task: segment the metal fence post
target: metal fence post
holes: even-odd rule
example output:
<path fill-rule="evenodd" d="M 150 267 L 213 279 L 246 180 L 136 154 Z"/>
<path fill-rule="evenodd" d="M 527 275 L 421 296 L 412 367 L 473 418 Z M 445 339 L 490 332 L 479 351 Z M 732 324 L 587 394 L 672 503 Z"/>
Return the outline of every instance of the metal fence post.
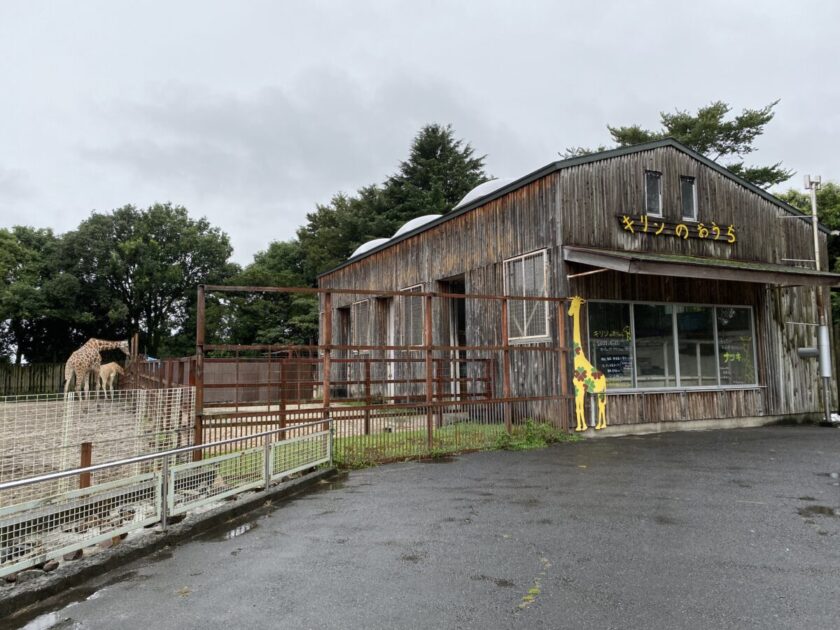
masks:
<path fill-rule="evenodd" d="M 166 531 L 167 527 L 169 504 L 169 457 L 167 456 L 162 457 L 161 476 L 161 527 L 163 531 Z"/>
<path fill-rule="evenodd" d="M 424 316 L 424 330 L 425 362 L 425 392 L 427 424 L 426 428 L 427 432 L 427 447 L 430 452 L 433 448 L 434 428 L 434 422 L 432 404 L 434 400 L 433 383 L 433 354 L 432 347 L 433 341 L 432 336 L 433 332 L 432 323 L 432 310 L 433 304 L 431 295 L 426 295 L 424 299 L 425 301 Z"/>
<path fill-rule="evenodd" d="M 204 386 L 204 354 L 206 315 L 205 300 L 205 285 L 199 285 L 197 292 L 196 356 L 195 361 L 194 382 L 195 386 L 194 427 L 193 443 L 197 445 L 203 443 Z M 199 461 L 201 457 L 200 449 L 193 452 L 193 461 Z"/>
<path fill-rule="evenodd" d="M 324 318 L 323 345 L 322 388 L 323 412 L 322 416 L 325 420 L 330 417 L 331 391 L 331 362 L 332 340 L 332 295 L 329 291 L 324 294 Z"/>
<path fill-rule="evenodd" d="M 268 490 L 272 475 L 272 435 L 266 435 L 264 442 L 263 456 L 264 458 L 264 471 L 263 469 L 265 485 L 265 490 Z"/>
<path fill-rule="evenodd" d="M 505 399 L 504 410 L 505 429 L 507 433 L 511 433 L 512 429 L 512 406 L 510 401 L 511 393 L 510 370 L 510 350 L 508 325 L 509 311 L 509 303 L 507 298 L 503 298 L 501 304 L 502 311 L 501 314 L 501 335 L 503 350 L 503 398 Z"/>
<path fill-rule="evenodd" d="M 561 428 L 565 431 L 569 430 L 570 419 L 571 415 L 569 389 L 568 367 L 569 349 L 567 345 L 566 326 L 564 307 L 564 302 L 557 302 L 556 316 L 557 334 L 557 353 L 559 366 L 560 402 L 559 409 L 561 410 L 560 419 Z"/>
<path fill-rule="evenodd" d="M 364 417 L 364 435 L 370 435 L 371 430 L 370 421 L 371 420 L 370 407 L 372 403 L 371 392 L 371 369 L 370 358 L 366 357 L 364 365 L 365 380 L 364 387 L 365 404 Z"/>
<path fill-rule="evenodd" d="M 84 442 L 81 444 L 80 461 L 80 468 L 86 468 L 92 465 L 92 442 Z M 79 489 L 91 487 L 91 472 L 86 472 L 79 475 Z"/>

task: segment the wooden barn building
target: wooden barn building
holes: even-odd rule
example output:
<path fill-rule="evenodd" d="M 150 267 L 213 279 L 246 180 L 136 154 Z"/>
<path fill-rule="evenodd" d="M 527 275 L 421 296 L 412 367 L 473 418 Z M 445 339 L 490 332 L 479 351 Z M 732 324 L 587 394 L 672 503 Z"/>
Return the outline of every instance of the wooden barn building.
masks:
<path fill-rule="evenodd" d="M 816 416 L 822 412 L 822 386 L 817 359 L 801 357 L 797 349 L 817 346 L 818 296 L 823 305 L 840 276 L 813 268 L 814 237 L 811 218 L 674 140 L 664 140 L 555 162 L 518 179 L 489 181 L 473 190 L 447 215 L 416 218 L 391 238 L 364 244 L 349 260 L 320 276 L 320 288 L 515 296 L 583 297 L 578 327 L 583 352 L 594 366 L 606 375 L 609 425 L 704 421 L 701 426 L 758 424 L 781 418 Z M 566 311 L 538 302 L 512 302 L 503 332 L 498 301 L 437 299 L 431 315 L 434 343 L 453 348 L 496 348 L 503 341 L 513 348 L 557 345 L 559 336 L 571 340 L 575 331 Z M 356 354 L 375 353 L 375 345 L 420 349 L 423 343 L 424 299 L 401 296 L 354 296 L 337 293 L 331 298 L 331 343 L 361 346 Z M 514 357 L 509 395 L 534 395 L 573 375 L 572 355 L 546 353 Z M 393 398 L 420 390 L 411 373 L 412 369 L 385 365 L 383 381 L 404 380 L 379 389 Z M 452 382 L 468 382 L 468 350 L 452 349 L 452 370 L 466 370 Z M 826 230 L 820 226 L 821 269 L 827 269 Z M 503 382 L 502 362 L 493 362 L 491 383 Z"/>

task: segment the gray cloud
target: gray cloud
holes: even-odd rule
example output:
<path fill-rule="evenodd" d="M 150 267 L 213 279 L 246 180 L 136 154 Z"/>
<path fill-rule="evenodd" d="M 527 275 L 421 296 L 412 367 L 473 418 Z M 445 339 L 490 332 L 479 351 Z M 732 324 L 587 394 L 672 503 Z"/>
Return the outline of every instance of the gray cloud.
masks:
<path fill-rule="evenodd" d="M 391 77 L 368 91 L 347 76 L 328 69 L 314 69 L 285 87 L 274 86 L 244 95 L 213 92 L 201 87 L 182 84 L 159 85 L 146 101 L 121 101 L 107 107 L 102 114 L 119 131 L 114 138 L 97 145 L 88 142 L 78 150 L 82 157 L 104 168 L 122 167 L 138 182 L 150 182 L 179 199 L 193 199 L 240 242 L 250 234 L 265 247 L 267 234 L 258 227 L 274 227 L 274 238 L 288 237 L 305 219 L 304 214 L 339 191 L 352 192 L 364 185 L 381 182 L 406 157 L 410 141 L 422 125 L 432 121 L 456 122 L 457 133 L 468 138 L 481 137 L 520 156 L 528 153 L 508 126 L 491 124 L 475 116 L 476 105 L 465 102 L 449 84 L 432 78 Z"/>
<path fill-rule="evenodd" d="M 159 200 L 180 203 L 231 234 L 240 263 L 275 239 L 289 238 L 315 204 L 385 178 L 396 169 L 421 125 L 431 122 L 449 123 L 487 159 L 488 171 L 498 176 L 516 176 L 551 161 L 567 146 L 607 143 L 607 123 L 656 126 L 659 110 L 692 109 L 720 98 L 740 109 L 783 99 L 752 160 L 757 163 L 783 162 L 790 168 L 840 180 L 840 125 L 837 27 L 840 5 L 828 0 L 800 4 L 781 0 L 736 3 L 720 0 L 690 4 L 661 1 L 576 3 L 442 2 L 279 3 L 259 0 L 247 3 L 169 2 L 150 0 L 141 11 L 105 0 L 55 4 L 47 12 L 27 3 L 0 3 L 0 58 L 13 61 L 0 67 L 0 181 L 0 226 L 20 222 L 71 230 L 94 209 L 107 210 L 128 203 L 147 205 Z"/>
<path fill-rule="evenodd" d="M 22 199 L 33 195 L 33 189 L 26 174 L 22 171 L 18 169 L 5 168 L 0 165 L 0 203 Z"/>

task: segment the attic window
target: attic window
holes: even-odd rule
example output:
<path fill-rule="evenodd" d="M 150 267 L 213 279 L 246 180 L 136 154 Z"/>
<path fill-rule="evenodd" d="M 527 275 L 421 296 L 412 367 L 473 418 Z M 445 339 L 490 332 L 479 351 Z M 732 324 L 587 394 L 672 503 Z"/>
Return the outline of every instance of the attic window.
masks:
<path fill-rule="evenodd" d="M 693 177 L 682 176 L 680 179 L 681 203 L 682 207 L 682 219 L 697 221 L 697 204 L 695 180 Z"/>
<path fill-rule="evenodd" d="M 645 171 L 645 210 L 646 214 L 656 216 L 662 216 L 662 200 L 661 183 L 662 173 L 654 171 Z"/>

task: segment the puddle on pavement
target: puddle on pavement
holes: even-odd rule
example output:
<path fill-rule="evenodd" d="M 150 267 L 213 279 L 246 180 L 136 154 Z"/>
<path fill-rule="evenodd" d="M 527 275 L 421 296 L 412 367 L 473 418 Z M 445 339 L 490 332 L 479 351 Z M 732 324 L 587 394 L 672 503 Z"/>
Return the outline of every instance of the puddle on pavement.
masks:
<path fill-rule="evenodd" d="M 259 521 L 272 516 L 282 506 L 300 500 L 312 499 L 318 493 L 344 488 L 347 484 L 348 475 L 344 473 L 329 480 L 323 479 L 301 493 L 288 498 L 269 503 L 200 534 L 196 535 L 193 540 L 208 542 L 222 542 L 238 538 L 250 532 L 259 527 Z M 335 511 L 327 510 L 324 515 Z"/>
<path fill-rule="evenodd" d="M 799 509 L 798 511 L 799 515 L 805 518 L 810 518 L 816 516 L 820 516 L 835 517 L 839 516 L 835 510 L 827 506 L 815 505 L 811 505 Z"/>
<path fill-rule="evenodd" d="M 77 623 L 72 618 L 63 616 L 63 612 L 54 612 L 38 617 L 27 624 L 23 626 L 23 630 L 54 630 L 69 629 L 79 627 Z"/>
<path fill-rule="evenodd" d="M 84 585 L 80 585 L 19 611 L 13 616 L 5 620 L 12 623 L 14 627 L 30 630 L 75 628 L 79 625 L 67 615 L 67 610 L 83 601 L 98 598 L 106 588 L 119 583 L 144 580 L 152 576 L 139 574 L 136 570 L 130 570 L 109 578 L 97 578 Z M 198 536 L 194 539 L 199 540 L 219 542 L 240 537 L 258 526 L 257 520 L 268 517 L 284 504 L 305 498 L 315 493 L 344 488 L 348 475 L 344 473 L 329 480 L 323 480 L 319 483 L 290 498 L 269 504 Z M 152 562 L 162 561 L 172 557 L 173 553 L 172 548 L 166 547 L 147 556 L 146 560 Z"/>
<path fill-rule="evenodd" d="M 80 627 L 68 614 L 68 610 L 82 602 L 99 598 L 108 587 L 121 583 L 149 579 L 149 575 L 141 575 L 135 570 L 130 570 L 106 579 L 100 578 L 91 584 L 74 587 L 69 589 L 65 592 L 42 601 L 17 613 L 8 619 L 14 626 L 26 630 L 37 630 L 73 628 Z"/>
<path fill-rule="evenodd" d="M 270 517 L 266 513 L 259 514 L 270 509 L 266 507 L 261 509 L 256 513 L 250 513 L 239 518 L 225 523 L 222 525 L 195 536 L 193 540 L 205 542 L 222 542 L 238 538 L 259 527 L 258 519 Z M 272 505 L 272 510 L 276 507 Z"/>
<path fill-rule="evenodd" d="M 250 522 L 238 526 L 226 532 L 223 536 L 223 540 L 229 540 L 241 536 L 254 529 L 258 527 L 258 524 L 255 522 Z"/>

